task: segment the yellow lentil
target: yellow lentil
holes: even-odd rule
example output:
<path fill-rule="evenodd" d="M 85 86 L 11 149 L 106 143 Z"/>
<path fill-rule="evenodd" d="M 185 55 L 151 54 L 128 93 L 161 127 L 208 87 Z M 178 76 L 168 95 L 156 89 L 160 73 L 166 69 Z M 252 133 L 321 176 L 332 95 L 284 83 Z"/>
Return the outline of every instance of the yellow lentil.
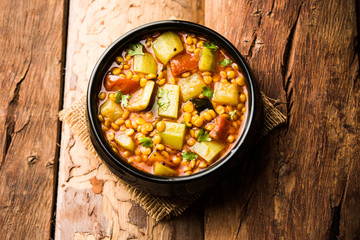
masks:
<path fill-rule="evenodd" d="M 228 79 L 233 79 L 235 76 L 235 72 L 231 70 L 229 71 L 227 71 L 227 75 Z"/>
<path fill-rule="evenodd" d="M 148 79 L 152 79 L 156 78 L 156 75 L 151 73 L 147 75 L 146 78 Z"/>
<path fill-rule="evenodd" d="M 115 123 L 111 123 L 111 127 L 116 131 L 118 131 L 120 127 L 116 124 Z"/>
<path fill-rule="evenodd" d="M 101 92 L 98 97 L 100 101 L 101 100 L 104 100 L 106 97 L 106 93 L 105 92 Z"/>
<path fill-rule="evenodd" d="M 116 58 L 116 62 L 119 63 L 123 62 L 124 60 L 122 56 L 117 56 Z"/>
<path fill-rule="evenodd" d="M 136 124 L 141 125 L 145 124 L 146 123 L 144 119 L 139 117 L 139 118 L 136 119 Z"/>
<path fill-rule="evenodd" d="M 192 103 L 190 102 L 186 102 L 188 103 L 184 104 L 183 109 L 184 111 L 190 113 L 194 111 L 194 107 Z"/>
<path fill-rule="evenodd" d="M 117 75 L 119 75 L 121 73 L 121 69 L 118 67 L 116 67 L 112 69 L 112 74 Z"/>
<path fill-rule="evenodd" d="M 156 144 L 160 144 L 161 140 L 162 140 L 160 135 L 156 134 L 153 138 L 153 143 Z"/>
<path fill-rule="evenodd" d="M 126 120 L 129 116 L 130 114 L 130 112 L 128 111 L 124 111 L 122 115 L 122 119 Z"/>
<path fill-rule="evenodd" d="M 112 100 L 115 101 L 116 99 L 116 98 L 114 93 L 110 93 L 108 97 Z"/>
<path fill-rule="evenodd" d="M 187 142 L 187 143 L 189 146 L 193 146 L 196 142 L 197 141 L 193 138 L 190 138 Z"/>
<path fill-rule="evenodd" d="M 213 130 L 214 126 L 213 124 L 209 124 L 204 128 L 209 131 Z"/>
<path fill-rule="evenodd" d="M 158 85 L 161 86 L 165 84 L 166 80 L 167 79 L 163 78 L 158 81 Z"/>
<path fill-rule="evenodd" d="M 119 119 L 115 121 L 115 124 L 119 126 L 123 124 L 124 124 L 125 120 L 121 118 L 119 118 Z"/>
<path fill-rule="evenodd" d="M 126 135 L 130 136 L 134 134 L 135 133 L 134 129 L 130 128 L 126 130 L 125 133 Z"/>
<path fill-rule="evenodd" d="M 222 105 L 218 105 L 215 110 L 218 114 L 223 114 L 225 111 L 224 107 Z"/>
<path fill-rule="evenodd" d="M 165 129 L 166 125 L 164 121 L 161 121 L 157 123 L 156 128 L 158 132 L 163 132 Z"/>
<path fill-rule="evenodd" d="M 109 128 L 111 127 L 111 120 L 110 119 L 106 119 L 104 123 L 105 126 Z"/>
<path fill-rule="evenodd" d="M 190 72 L 186 72 L 181 75 L 184 79 L 185 78 L 190 76 Z"/>
<path fill-rule="evenodd" d="M 212 119 L 212 118 L 211 114 L 207 111 L 206 111 L 204 112 L 203 112 L 202 116 L 206 119 L 204 120 L 211 121 Z"/>
<path fill-rule="evenodd" d="M 161 151 L 165 149 L 164 145 L 162 144 L 156 144 L 156 149 Z"/>
<path fill-rule="evenodd" d="M 104 122 L 104 117 L 100 114 L 99 113 L 98 118 L 100 122 Z"/>
<path fill-rule="evenodd" d="M 246 95 L 242 93 L 241 95 L 240 93 L 239 100 L 243 103 L 245 103 L 246 99 Z"/>
<path fill-rule="evenodd" d="M 226 141 L 230 143 L 234 142 L 235 138 L 234 135 L 229 135 L 226 140 L 228 140 Z"/>
<path fill-rule="evenodd" d="M 140 81 L 140 85 L 141 87 L 145 87 L 147 83 L 147 79 L 143 78 L 141 78 Z"/>

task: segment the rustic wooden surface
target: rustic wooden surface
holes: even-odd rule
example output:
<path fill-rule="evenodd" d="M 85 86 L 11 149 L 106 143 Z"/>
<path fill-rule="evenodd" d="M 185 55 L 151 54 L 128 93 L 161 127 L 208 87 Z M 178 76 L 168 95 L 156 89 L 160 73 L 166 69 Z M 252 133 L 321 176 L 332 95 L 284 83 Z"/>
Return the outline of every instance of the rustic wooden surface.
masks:
<path fill-rule="evenodd" d="M 0 4 L 0 50 L 1 54 L 0 73 L 1 86 L 0 93 L 0 239 L 49 239 L 51 232 L 53 207 L 55 203 L 54 191 L 57 187 L 55 183 L 57 174 L 54 170 L 58 159 L 58 145 L 59 123 L 57 116 L 60 107 L 62 88 L 61 76 L 63 39 L 64 7 L 63 2 L 54 0 L 44 1 L 17 1 L 3 0 Z"/>
<path fill-rule="evenodd" d="M 1 93 L 0 102 L 1 135 L 0 142 L 0 223 L 2 239 L 103 239 L 360 239 L 360 165 L 359 120 L 360 114 L 359 55 L 360 5 L 357 1 L 257 1 L 233 0 L 131 1 L 69 0 L 69 7 L 66 1 L 5 1 L 0 2 L 1 21 L 1 46 L 2 58 L 0 68 Z M 60 106 L 67 107 L 86 90 L 88 78 L 97 59 L 111 42 L 132 28 L 152 21 L 171 18 L 189 20 L 203 24 L 218 31 L 234 43 L 246 59 L 260 87 L 288 117 L 288 122 L 259 144 L 256 152 L 245 161 L 238 174 L 207 192 L 181 216 L 170 220 L 155 222 L 134 202 L 107 169 L 88 154 L 65 124 L 58 133 L 57 112 Z M 62 85 L 61 60 L 66 61 L 64 86 Z M 52 213 L 57 217 L 55 227 L 51 229 Z M 61 137 L 61 149 L 58 157 L 56 143 Z M 67 29 L 67 41 L 64 37 L 63 29 Z"/>

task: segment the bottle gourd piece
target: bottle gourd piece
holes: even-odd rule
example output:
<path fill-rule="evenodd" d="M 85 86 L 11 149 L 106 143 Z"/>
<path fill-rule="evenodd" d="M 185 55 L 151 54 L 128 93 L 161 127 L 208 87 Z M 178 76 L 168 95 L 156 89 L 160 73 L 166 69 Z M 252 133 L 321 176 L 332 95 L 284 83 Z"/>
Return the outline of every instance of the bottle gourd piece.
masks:
<path fill-rule="evenodd" d="M 215 62 L 215 56 L 213 52 L 208 48 L 207 47 L 203 47 L 202 51 L 200 53 L 199 70 L 204 71 L 208 71 L 212 72 L 214 68 Z"/>
<path fill-rule="evenodd" d="M 178 175 L 177 171 L 174 170 L 158 162 L 155 162 L 153 172 L 154 170 L 154 174 L 160 176 L 174 176 Z"/>
<path fill-rule="evenodd" d="M 215 85 L 214 95 L 212 99 L 215 102 L 221 104 L 226 104 L 230 105 L 235 106 L 237 105 L 239 100 L 239 96 L 237 84 L 233 84 L 228 82 L 216 82 Z"/>
<path fill-rule="evenodd" d="M 157 71 L 157 65 L 156 61 L 153 56 L 149 53 L 144 53 L 144 55 L 135 55 L 134 58 L 134 71 L 137 72 L 147 74 L 151 74 L 149 73 L 156 75 Z"/>
<path fill-rule="evenodd" d="M 100 107 L 100 113 L 104 116 L 108 118 L 113 122 L 114 122 L 123 115 L 123 110 L 117 103 L 110 99 L 107 99 Z"/>
<path fill-rule="evenodd" d="M 166 32 L 162 34 L 152 43 L 152 47 L 155 55 L 165 66 L 171 58 L 178 54 L 182 52 L 184 48 L 179 36 L 176 33 L 172 32 Z"/>
<path fill-rule="evenodd" d="M 161 138 L 163 143 L 173 148 L 178 150 L 182 150 L 183 145 L 184 141 L 186 128 L 185 124 L 180 124 L 178 123 L 165 121 L 166 126 L 164 131 L 160 133 Z"/>
<path fill-rule="evenodd" d="M 178 117 L 179 99 L 179 94 L 180 96 L 179 90 L 179 86 L 177 85 L 166 84 L 160 89 L 167 90 L 168 92 L 168 96 L 167 96 L 170 102 L 168 107 L 166 108 L 160 107 L 158 108 L 158 112 L 159 116 L 171 118 L 176 118 Z"/>
<path fill-rule="evenodd" d="M 190 99 L 198 96 L 203 90 L 202 88 L 206 86 L 202 79 L 202 77 L 199 73 L 195 73 L 186 78 L 182 78 L 180 79 L 178 84 L 179 84 L 182 97 L 183 101 L 185 102 Z"/>
<path fill-rule="evenodd" d="M 200 142 L 202 143 L 196 142 L 195 145 L 193 147 L 193 151 L 199 155 L 204 159 L 206 160 L 209 165 L 215 157 L 224 149 L 224 145 L 214 141 L 210 141 L 212 142 Z"/>
<path fill-rule="evenodd" d="M 136 96 L 136 94 L 135 92 L 134 97 L 131 98 L 128 109 L 131 111 L 141 111 L 147 108 L 150 102 L 152 94 L 154 90 L 155 82 L 153 81 L 147 81 L 147 82 L 144 88 L 138 91 L 142 91 Z"/>
<path fill-rule="evenodd" d="M 121 134 L 115 137 L 115 142 L 125 149 L 129 151 L 134 152 L 135 148 L 136 147 L 134 142 L 131 137 L 128 136 L 124 134 Z"/>

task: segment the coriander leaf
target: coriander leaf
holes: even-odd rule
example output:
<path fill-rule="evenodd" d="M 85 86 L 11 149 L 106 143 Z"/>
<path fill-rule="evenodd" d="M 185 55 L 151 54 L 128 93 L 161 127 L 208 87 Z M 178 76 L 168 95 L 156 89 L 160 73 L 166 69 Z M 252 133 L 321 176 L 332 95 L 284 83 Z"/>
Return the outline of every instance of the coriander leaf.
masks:
<path fill-rule="evenodd" d="M 122 95 L 121 102 L 121 106 L 127 108 L 129 103 L 129 101 L 131 98 L 132 97 L 128 94 L 126 95 Z"/>
<path fill-rule="evenodd" d="M 214 92 L 210 87 L 206 86 L 201 89 L 203 89 L 202 94 L 206 97 L 210 99 L 214 96 L 213 95 Z"/>
<path fill-rule="evenodd" d="M 139 139 L 139 142 L 143 145 L 141 146 L 149 148 L 153 147 L 153 143 L 151 138 L 149 137 L 143 137 Z"/>
<path fill-rule="evenodd" d="M 214 43 L 210 42 L 207 43 L 206 41 L 203 45 L 208 48 L 213 52 L 215 52 L 218 48 Z"/>
<path fill-rule="evenodd" d="M 169 91 L 166 89 L 164 89 L 160 88 L 157 94 L 158 98 L 158 99 L 157 103 L 159 107 L 160 107 L 165 111 L 167 110 L 170 105 L 170 100 L 168 96 Z"/>
<path fill-rule="evenodd" d="M 123 95 L 121 92 L 122 91 L 118 91 L 115 95 L 115 102 L 118 103 L 120 102 Z"/>
<path fill-rule="evenodd" d="M 121 106 L 124 107 L 128 107 L 129 101 L 130 98 L 131 100 L 131 96 L 129 94 L 125 95 L 120 92 L 122 91 L 118 91 L 115 95 L 115 102 L 118 103 L 121 101 Z"/>
<path fill-rule="evenodd" d="M 200 129 L 198 133 L 197 141 L 200 142 L 206 142 L 204 141 L 208 142 L 212 140 L 209 136 L 209 133 L 208 132 L 203 130 L 204 129 Z"/>
<path fill-rule="evenodd" d="M 233 62 L 229 59 L 224 59 L 222 60 L 221 60 L 219 64 L 222 66 L 227 66 L 227 65 L 232 63 Z"/>
<path fill-rule="evenodd" d="M 237 111 L 238 110 L 234 110 L 229 112 L 229 115 L 230 117 L 232 121 L 235 114 Z"/>
<path fill-rule="evenodd" d="M 190 151 L 184 151 L 186 152 L 182 153 L 182 159 L 185 160 L 195 160 L 197 158 L 197 154 L 194 153 Z"/>
<path fill-rule="evenodd" d="M 139 55 L 144 55 L 143 50 L 142 52 L 143 46 L 141 43 L 137 43 L 135 44 L 131 44 L 129 50 L 128 48 L 128 53 L 130 56 Z"/>

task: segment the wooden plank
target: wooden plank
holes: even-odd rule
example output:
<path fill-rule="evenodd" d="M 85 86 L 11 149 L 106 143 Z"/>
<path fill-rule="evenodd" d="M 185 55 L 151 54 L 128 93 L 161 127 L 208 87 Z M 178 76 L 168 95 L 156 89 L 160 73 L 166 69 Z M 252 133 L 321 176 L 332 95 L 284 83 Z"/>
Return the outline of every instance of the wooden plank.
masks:
<path fill-rule="evenodd" d="M 85 149 L 65 124 L 62 130 L 57 208 L 55 238 L 60 239 L 108 238 L 117 239 L 151 239 L 160 236 L 164 239 L 169 239 L 169 237 L 196 239 L 202 235 L 202 210 L 194 209 L 174 220 L 157 223 L 145 214 L 143 210 L 131 200 L 126 191 L 117 183 L 117 179 L 109 175 L 108 169 L 93 158 Z M 70 6 L 64 96 L 64 107 L 69 106 L 86 91 L 88 79 L 95 64 L 102 52 L 117 38 L 134 27 L 153 21 L 172 18 L 183 19 L 203 23 L 203 2 L 187 0 L 183 1 L 120 1 L 86 1 L 70 1 Z M 91 182 L 103 187 L 96 190 L 97 194 L 93 192 Z M 198 226 L 197 232 L 192 230 Z"/>
<path fill-rule="evenodd" d="M 265 139 L 251 158 L 239 172 L 238 176 L 223 184 L 218 194 L 211 197 L 205 211 L 205 239 L 338 239 L 357 239 L 360 233 L 359 204 L 360 191 L 359 186 L 359 97 L 360 90 L 359 79 L 359 57 L 355 50 L 357 32 L 356 25 L 356 10 L 354 1 L 229 1 L 207 1 L 205 9 L 205 24 L 219 31 L 236 44 L 241 53 L 245 56 L 260 86 L 267 94 L 276 99 L 288 117 L 288 124 L 279 133 Z M 219 228 L 219 221 L 224 227 Z M 219 21 L 219 15 L 224 17 Z"/>
<path fill-rule="evenodd" d="M 63 39 L 64 7 L 64 1 L 19 1 L 3 0 L 0 4 L 0 42 L 1 48 L 0 79 L 1 83 L 0 94 L 0 211 L 0 239 L 49 239 L 51 235 L 51 227 L 54 189 L 57 160 L 57 147 L 59 124 L 57 116 L 59 108 L 62 83 L 61 76 Z"/>

